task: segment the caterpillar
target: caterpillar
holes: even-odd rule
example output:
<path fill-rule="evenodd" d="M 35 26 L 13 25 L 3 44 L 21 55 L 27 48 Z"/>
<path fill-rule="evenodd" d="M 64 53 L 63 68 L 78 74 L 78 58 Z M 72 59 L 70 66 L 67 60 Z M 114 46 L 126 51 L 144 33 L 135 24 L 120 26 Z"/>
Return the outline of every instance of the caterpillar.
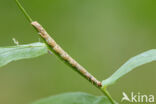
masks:
<path fill-rule="evenodd" d="M 58 45 L 55 41 L 46 31 L 42 26 L 43 25 L 40 25 L 37 21 L 33 21 L 32 23 L 31 21 L 32 26 L 36 28 L 35 29 L 39 32 L 40 36 L 44 39 L 44 42 L 45 40 L 50 49 L 51 50 L 59 57 L 63 60 L 70 66 L 74 68 L 75 70 L 76 71 L 86 78 L 88 80 L 98 87 L 101 87 L 102 85 L 100 81 L 99 81 L 91 74 L 82 66 L 75 60 L 66 52 Z"/>

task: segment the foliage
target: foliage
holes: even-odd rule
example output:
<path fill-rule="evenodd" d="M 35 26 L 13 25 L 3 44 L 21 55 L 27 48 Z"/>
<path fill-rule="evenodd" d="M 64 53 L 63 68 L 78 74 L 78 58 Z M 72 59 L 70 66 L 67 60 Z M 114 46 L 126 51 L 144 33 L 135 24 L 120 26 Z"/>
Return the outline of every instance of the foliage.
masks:
<path fill-rule="evenodd" d="M 90 94 L 79 92 L 75 93 L 67 93 L 58 95 L 43 99 L 34 103 L 31 104 L 111 104 L 111 102 L 106 98 L 108 97 L 102 96 L 95 96 Z"/>
<path fill-rule="evenodd" d="M 28 44 L 24 45 L 20 45 L 7 47 L 1 47 L 0 50 L 0 67 L 1 67 L 9 63 L 9 62 L 18 60 L 32 58 L 40 56 L 47 53 L 48 51 L 48 50 L 45 44 L 43 43 L 38 42 L 36 43 Z"/>
<path fill-rule="evenodd" d="M 80 93 L 82 92 L 76 93 L 67 93 L 46 98 L 33 103 L 34 104 L 109 104 L 116 103 L 111 97 L 109 93 L 108 93 L 106 89 L 107 87 L 115 82 L 123 76 L 137 67 L 138 67 L 144 64 L 154 61 L 156 61 L 156 49 L 154 49 L 140 54 L 134 57 L 129 60 L 123 65 L 113 74 L 108 78 L 107 79 L 102 81 L 102 87 L 100 87 L 98 86 L 101 91 L 106 95 L 104 96 L 96 96 L 85 93 Z M 24 45 L 19 45 L 7 47 L 4 47 L 0 48 L 0 67 L 1 67 L 7 64 L 12 61 L 16 61 L 18 60 L 32 58 L 40 56 L 44 54 L 48 53 L 48 47 L 46 44 L 46 40 L 45 43 L 39 43 L 41 42 Z M 20 1 L 16 0 L 16 2 L 25 15 L 29 21 L 29 22 L 33 22 L 31 18 L 19 2 Z"/>
<path fill-rule="evenodd" d="M 14 46 L 4 47 L 0 48 L 0 67 L 1 67 L 9 63 L 9 62 L 18 60 L 32 58 L 40 56 L 44 54 L 48 53 L 48 47 L 43 43 L 38 42 L 36 43 L 28 44 L 24 45 L 20 45 Z M 55 96 L 50 97 L 45 99 L 43 99 L 32 104 L 65 104 L 63 103 L 70 104 L 111 104 L 111 101 L 105 96 L 94 96 L 86 93 L 82 93 L 78 92 L 80 93 L 67 93 Z M 112 84 L 118 80 L 120 78 L 126 74 L 131 71 L 135 68 L 144 64 L 154 61 L 156 61 L 156 49 L 154 49 L 140 54 L 134 57 L 129 60 L 122 66 L 110 77 L 102 82 L 102 86 L 105 91 L 105 89 L 106 87 Z"/>
<path fill-rule="evenodd" d="M 144 64 L 154 61 L 156 61 L 156 49 L 152 49 L 154 50 L 150 50 L 140 54 L 130 59 L 123 65 L 111 76 L 107 79 L 103 81 L 102 82 L 103 88 L 105 88 L 105 87 L 110 85 L 117 81 L 117 80 L 126 74 L 131 71 L 135 68 Z"/>

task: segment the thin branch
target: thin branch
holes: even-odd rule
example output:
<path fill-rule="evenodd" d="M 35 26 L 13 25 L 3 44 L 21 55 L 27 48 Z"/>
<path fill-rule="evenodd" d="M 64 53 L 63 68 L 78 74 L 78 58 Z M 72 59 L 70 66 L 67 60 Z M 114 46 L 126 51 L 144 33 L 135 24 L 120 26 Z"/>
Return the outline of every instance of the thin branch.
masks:
<path fill-rule="evenodd" d="M 104 95 L 107 96 L 107 97 L 110 101 L 112 104 L 117 104 L 119 103 L 115 102 L 109 93 L 106 89 L 99 88 Z"/>
<path fill-rule="evenodd" d="M 16 3 L 23 13 L 29 22 L 30 22 L 34 21 L 32 19 L 26 11 L 22 6 L 18 0 L 14 0 L 16 1 Z"/>

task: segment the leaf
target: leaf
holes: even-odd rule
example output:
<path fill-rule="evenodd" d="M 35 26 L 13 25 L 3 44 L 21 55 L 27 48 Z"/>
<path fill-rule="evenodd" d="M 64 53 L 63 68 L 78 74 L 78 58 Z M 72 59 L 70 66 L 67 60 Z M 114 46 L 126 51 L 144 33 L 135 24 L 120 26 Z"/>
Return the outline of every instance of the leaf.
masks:
<path fill-rule="evenodd" d="M 46 44 L 38 42 L 36 43 L 28 44 L 24 45 L 20 45 L 7 47 L 1 47 L 0 50 L 0 67 L 1 67 L 7 64 L 12 61 L 20 60 L 21 59 L 25 59 L 37 57 L 41 55 L 46 54 L 48 51 Z"/>
<path fill-rule="evenodd" d="M 34 103 L 31 104 L 111 104 L 111 102 L 104 96 L 96 96 L 85 93 L 79 92 L 75 92 L 77 93 L 67 93 L 54 96 L 51 96 L 51 97 L 40 100 Z"/>
<path fill-rule="evenodd" d="M 152 49 L 154 50 L 150 50 L 140 54 L 130 59 L 123 65 L 111 76 L 107 79 L 102 81 L 102 84 L 103 88 L 104 88 L 112 84 L 118 80 L 120 78 L 126 74 L 131 71 L 135 68 L 144 64 L 154 61 L 156 61 L 156 49 Z"/>

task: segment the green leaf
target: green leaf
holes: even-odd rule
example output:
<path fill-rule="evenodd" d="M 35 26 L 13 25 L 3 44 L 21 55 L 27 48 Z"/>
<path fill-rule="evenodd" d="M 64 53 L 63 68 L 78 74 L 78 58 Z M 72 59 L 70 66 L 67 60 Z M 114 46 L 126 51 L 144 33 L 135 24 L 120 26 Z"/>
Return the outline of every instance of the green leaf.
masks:
<path fill-rule="evenodd" d="M 53 96 L 52 96 L 48 98 L 43 99 L 34 103 L 31 104 L 111 104 L 111 102 L 104 96 L 96 96 L 85 93 L 79 92 L 75 92 L 77 93 L 67 93 L 59 95 Z"/>
<path fill-rule="evenodd" d="M 156 49 L 152 49 L 154 50 L 150 50 L 140 54 L 130 59 L 123 65 L 111 76 L 107 79 L 102 81 L 102 85 L 104 89 L 105 88 L 110 85 L 117 81 L 117 80 L 126 74 L 131 71 L 135 68 L 144 64 L 154 61 L 156 61 Z"/>
<path fill-rule="evenodd" d="M 9 63 L 9 62 L 18 60 L 23 59 L 33 58 L 47 53 L 48 51 L 46 44 L 38 42 L 36 43 L 28 44 L 24 45 L 20 45 L 7 47 L 1 47 L 0 50 L 0 67 L 1 67 Z"/>

